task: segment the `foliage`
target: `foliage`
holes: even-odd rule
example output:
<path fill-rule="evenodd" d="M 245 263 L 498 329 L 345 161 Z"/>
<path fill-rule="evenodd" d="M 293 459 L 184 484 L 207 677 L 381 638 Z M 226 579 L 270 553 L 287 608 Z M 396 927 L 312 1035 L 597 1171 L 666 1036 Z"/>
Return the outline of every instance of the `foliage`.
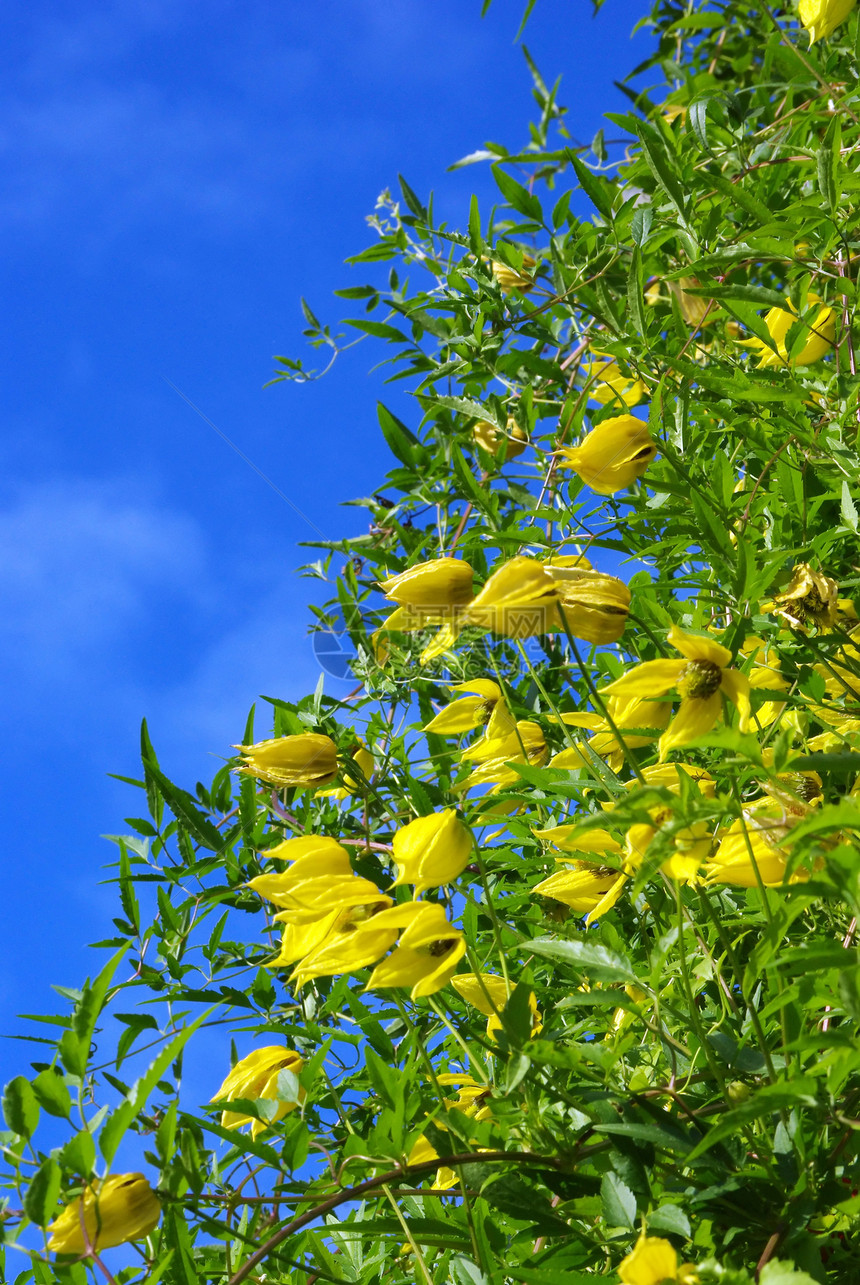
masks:
<path fill-rule="evenodd" d="M 143 727 L 141 790 L 147 814 L 118 839 L 113 876 L 120 903 L 103 969 L 39 1025 L 34 1062 L 5 1088 L 6 1273 L 15 1282 L 409 1281 L 541 1285 L 606 1280 L 791 1284 L 849 1280 L 860 1249 L 858 875 L 860 666 L 854 593 L 858 580 L 856 297 L 859 113 L 856 12 L 813 47 L 794 17 L 757 4 L 659 1 L 649 17 L 657 51 L 627 84 L 630 106 L 586 149 L 572 147 L 557 94 L 531 65 L 540 114 L 522 151 L 487 146 L 501 199 L 491 212 L 473 200 L 464 231 L 443 226 L 407 183 L 379 200 L 373 244 L 353 259 L 372 281 L 339 292 L 357 308 L 344 326 L 388 347 L 392 383 L 409 392 L 408 413 L 379 405 L 379 424 L 396 461 L 381 492 L 367 499 L 368 533 L 326 545 L 316 575 L 339 567 L 316 629 L 344 628 L 354 649 L 355 691 L 339 700 L 320 687 L 295 705 L 274 699 L 262 749 L 250 719 L 239 755 L 191 794 L 166 777 Z M 98 1207 L 96 1180 L 144 1167 L 158 1195 L 162 1221 L 147 1234 L 102 1200 L 114 1250 L 89 1231 L 81 1254 L 50 1254 L 44 1229 L 81 1195 Z M 346 339 L 305 308 L 310 343 L 333 359 Z M 280 358 L 275 381 L 314 378 L 299 360 Z"/>

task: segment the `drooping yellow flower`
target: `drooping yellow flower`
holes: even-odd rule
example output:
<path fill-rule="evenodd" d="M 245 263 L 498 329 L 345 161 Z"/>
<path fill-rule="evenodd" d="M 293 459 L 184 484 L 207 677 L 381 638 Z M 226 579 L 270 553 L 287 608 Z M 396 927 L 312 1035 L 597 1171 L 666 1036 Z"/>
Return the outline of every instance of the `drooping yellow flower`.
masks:
<path fill-rule="evenodd" d="M 425 663 L 446 651 L 456 642 L 461 626 L 460 619 L 465 606 L 473 597 L 473 572 L 471 566 L 462 559 L 443 557 L 414 565 L 403 572 L 379 583 L 388 600 L 398 603 L 397 608 L 382 624 L 372 638 L 379 659 L 381 654 L 378 641 L 383 631 L 414 632 L 435 624 L 441 625 L 439 632 L 421 654 L 421 664 Z"/>
<path fill-rule="evenodd" d="M 549 753 L 540 725 L 522 719 L 516 723 L 513 730 L 497 737 L 485 735 L 461 754 L 463 760 L 474 760 L 479 764 L 457 788 L 463 790 L 482 785 L 493 785 L 498 788 L 517 783 L 522 779 L 511 764 L 543 765 Z"/>
<path fill-rule="evenodd" d="M 579 446 L 561 448 L 559 455 L 563 458 L 560 467 L 573 469 L 584 483 L 599 494 L 611 495 L 630 486 L 643 475 L 657 454 L 658 449 L 644 421 L 632 415 L 623 415 L 604 420 L 588 434 Z"/>
<path fill-rule="evenodd" d="M 787 854 L 780 845 L 797 819 L 788 817 L 775 801 L 765 799 L 751 804 L 744 812 L 744 816 L 735 820 L 723 834 L 713 858 L 708 862 L 705 872 L 708 884 L 726 884 L 747 888 L 757 888 L 760 882 L 766 887 L 780 887 L 786 882 Z M 799 868 L 790 876 L 789 883 L 801 882 L 808 878 L 808 872 Z"/>
<path fill-rule="evenodd" d="M 285 870 L 265 873 L 249 881 L 248 885 L 264 899 L 283 909 L 295 909 L 314 904 L 314 884 L 330 888 L 333 882 L 353 878 L 349 857 L 345 849 L 333 839 L 326 836 L 303 836 L 285 842 L 269 852 L 267 856 L 291 860 L 291 865 Z M 283 850 L 295 844 L 300 846 L 292 848 L 292 856 Z"/>
<path fill-rule="evenodd" d="M 377 917 L 383 928 L 404 929 L 396 949 L 375 968 L 366 989 L 410 988 L 411 999 L 430 996 L 446 985 L 466 950 L 464 935 L 448 921 L 443 905 L 426 902 L 411 902 L 385 910 Z"/>
<path fill-rule="evenodd" d="M 555 609 L 558 599 L 557 585 L 543 564 L 534 558 L 522 555 L 514 558 L 494 571 L 465 613 L 464 622 L 510 637 L 523 638 L 543 633 L 554 627 L 557 617 Z"/>
<path fill-rule="evenodd" d="M 282 1046 L 269 1046 L 254 1051 L 236 1063 L 210 1101 L 245 1099 L 250 1100 L 264 1099 L 276 1103 L 275 1111 L 267 1122 L 241 1112 L 222 1111 L 221 1126 L 227 1128 L 238 1128 L 246 1124 L 251 1124 L 251 1134 L 254 1138 L 262 1131 L 291 1112 L 306 1095 L 300 1088 L 297 1100 L 287 1100 L 279 1096 L 278 1076 L 285 1070 L 298 1077 L 304 1063 L 297 1053 Z"/>
<path fill-rule="evenodd" d="M 279 957 L 269 963 L 270 967 L 289 961 L 285 958 L 290 953 L 297 964 L 289 980 L 297 989 L 316 977 L 352 973 L 376 963 L 397 941 L 398 926 L 382 920 L 382 915 L 392 907 L 392 899 L 374 890 L 359 904 L 338 907 L 310 923 L 289 923 L 289 911 L 283 916 L 287 924 Z"/>
<path fill-rule="evenodd" d="M 360 742 L 349 757 L 342 765 L 342 785 L 318 793 L 317 798 L 329 797 L 337 801 L 343 801 L 356 793 L 359 789 L 358 782 L 348 775 L 349 762 L 354 763 L 361 773 L 363 777 L 369 780 L 373 773 L 375 763 L 372 753 Z"/>
<path fill-rule="evenodd" d="M 595 571 L 586 560 L 577 556 L 561 555 L 543 563 L 556 585 L 559 602 L 558 615 L 560 628 L 565 625 L 575 637 L 596 645 L 603 645 L 617 641 L 623 632 L 627 619 L 631 598 L 630 590 L 619 578 Z"/>
<path fill-rule="evenodd" d="M 820 39 L 826 38 L 847 18 L 854 8 L 856 0 L 800 0 L 798 12 L 801 23 L 810 35 L 810 46 Z"/>
<path fill-rule="evenodd" d="M 508 462 L 524 452 L 529 442 L 528 436 L 511 415 L 507 420 L 506 432 L 502 432 L 493 424 L 485 420 L 477 421 L 472 430 L 472 439 L 481 449 L 494 456 L 498 453 L 501 443 L 505 441 L 504 462 Z"/>
<path fill-rule="evenodd" d="M 615 401 L 622 403 L 627 408 L 634 407 L 646 398 L 647 392 L 646 386 L 640 378 L 631 372 L 624 372 L 615 359 L 605 354 L 593 351 L 594 360 L 586 373 L 588 378 L 595 381 L 590 388 L 590 397 L 603 405 Z"/>
<path fill-rule="evenodd" d="M 566 856 L 557 859 L 562 868 L 534 887 L 533 892 L 552 898 L 581 913 L 586 913 L 586 925 L 609 911 L 619 900 L 628 877 L 625 871 L 594 862 Z M 620 844 L 609 832 L 599 829 L 583 830 L 572 823 L 535 831 L 536 836 L 549 842 L 566 853 L 579 853 L 591 856 L 607 855 L 622 860 L 623 854 Z"/>
<path fill-rule="evenodd" d="M 522 270 L 517 270 L 498 260 L 491 260 L 491 271 L 503 292 L 518 290 L 523 293 L 527 293 L 534 287 L 535 281 L 532 272 L 536 265 L 535 258 L 527 253 L 522 254 Z"/>
<path fill-rule="evenodd" d="M 380 588 L 389 600 L 421 614 L 425 621 L 446 618 L 453 608 L 468 603 L 472 597 L 473 573 L 471 566 L 463 560 L 452 557 L 443 557 L 416 564 L 401 573 L 380 582 Z"/>
<path fill-rule="evenodd" d="M 451 984 L 461 997 L 488 1019 L 486 1033 L 489 1040 L 494 1040 L 496 1034 L 502 1027 L 499 1015 L 505 1009 L 509 996 L 508 987 L 504 979 L 496 975 L 484 973 L 480 974 L 464 973 L 451 977 Z M 529 1005 L 532 1015 L 532 1036 L 537 1035 L 542 1028 L 541 1015 L 538 1010 L 536 996 L 532 991 L 529 996 Z"/>
<path fill-rule="evenodd" d="M 788 332 L 798 319 L 798 313 L 790 299 L 786 299 L 786 308 L 773 307 L 765 315 L 765 324 L 777 351 L 773 350 L 762 340 L 755 336 L 739 342 L 751 349 L 759 357 L 758 368 L 772 368 L 810 365 L 824 357 L 832 347 L 835 336 L 835 316 L 832 308 L 822 302 L 818 295 L 809 293 L 804 311 L 804 324 L 807 328 L 807 338 L 802 348 L 790 361 L 786 345 Z M 820 305 L 816 313 L 815 305 Z"/>
<path fill-rule="evenodd" d="M 605 701 L 608 718 L 595 712 L 571 712 L 560 715 L 565 725 L 587 730 L 595 733 L 587 743 L 590 750 L 605 759 L 612 771 L 619 772 L 625 760 L 624 748 L 609 723 L 611 719 L 627 749 L 639 748 L 649 744 L 668 723 L 671 712 L 671 702 L 612 696 Z M 591 764 L 587 754 L 575 745 L 556 754 L 549 762 L 552 767 L 590 770 Z"/>
<path fill-rule="evenodd" d="M 144 1238 L 157 1226 L 161 1213 L 160 1203 L 146 1178 L 139 1172 L 111 1176 L 87 1186 L 82 1195 L 70 1203 L 48 1227 L 48 1249 L 55 1253 L 81 1255 L 87 1252 L 81 1224 L 81 1210 L 83 1201 L 83 1223 L 90 1246 L 97 1251 Z"/>
<path fill-rule="evenodd" d="M 426 1136 L 422 1135 L 413 1146 L 407 1158 L 407 1165 L 416 1165 L 440 1158 L 438 1152 Z M 440 1166 L 437 1170 L 431 1191 L 447 1191 L 459 1181 L 457 1173 L 448 1166 Z M 444 1127 L 437 1121 L 437 1127 Z"/>
<path fill-rule="evenodd" d="M 783 592 L 775 595 L 772 604 L 762 604 L 764 608 L 779 616 L 792 628 L 806 630 L 810 623 L 820 629 L 830 629 L 836 624 L 839 603 L 837 582 L 822 572 L 814 570 L 808 563 L 800 562 L 793 567 L 791 581 Z"/>
<path fill-rule="evenodd" d="M 673 749 L 686 745 L 711 730 L 722 711 L 721 692 L 738 708 L 740 732 L 747 732 L 750 714 L 749 681 L 745 675 L 728 667 L 732 659 L 731 651 L 710 639 L 686 633 L 673 625 L 667 634 L 668 641 L 682 654 L 683 660 L 656 660 L 644 662 L 603 689 L 602 694 L 648 699 L 664 695 L 673 688 L 678 688 L 682 698 L 680 708 L 659 743 L 661 761 Z"/>
<path fill-rule="evenodd" d="M 668 1285 L 676 1282 L 680 1285 L 696 1285 L 698 1274 L 692 1264 L 684 1264 L 679 1267 L 677 1253 L 669 1241 L 662 1238 L 648 1236 L 643 1232 L 634 1248 L 619 1266 L 619 1278 L 623 1285 Z"/>
<path fill-rule="evenodd" d="M 660 870 L 672 879 L 682 883 L 698 883 L 700 868 L 710 854 L 712 847 L 711 828 L 704 819 L 674 828 L 671 833 L 670 854 L 660 865 Z M 652 824 L 636 823 L 628 829 L 625 841 L 628 865 L 634 869 L 641 865 L 651 844 L 663 830 L 671 826 L 676 815 L 672 806 L 658 806 L 648 809 Z M 694 780 L 705 797 L 712 798 L 715 791 L 715 781 L 707 772 L 690 764 L 678 763 L 662 763 L 642 768 L 642 775 L 646 785 L 665 788 L 677 795 L 680 791 L 680 779 L 682 775 Z M 627 782 L 628 789 L 637 789 L 639 781 Z"/>
<path fill-rule="evenodd" d="M 296 787 L 316 788 L 330 783 L 337 774 L 338 766 L 336 745 L 326 734 L 303 733 L 274 738 L 251 745 L 235 745 L 246 761 L 236 769 L 238 773 L 252 776 L 281 788 Z"/>
<path fill-rule="evenodd" d="M 445 706 L 422 730 L 440 735 L 454 735 L 464 733 L 485 725 L 492 714 L 496 706 L 502 699 L 502 692 L 497 683 L 487 679 L 475 679 L 467 682 L 452 685 L 451 691 L 476 693 L 458 699 Z"/>
<path fill-rule="evenodd" d="M 455 810 L 451 808 L 415 820 L 395 832 L 393 840 L 393 859 L 397 866 L 397 878 L 393 886 L 413 884 L 416 897 L 427 889 L 450 883 L 458 877 L 473 856 L 474 842 L 470 829 L 458 818 Z"/>

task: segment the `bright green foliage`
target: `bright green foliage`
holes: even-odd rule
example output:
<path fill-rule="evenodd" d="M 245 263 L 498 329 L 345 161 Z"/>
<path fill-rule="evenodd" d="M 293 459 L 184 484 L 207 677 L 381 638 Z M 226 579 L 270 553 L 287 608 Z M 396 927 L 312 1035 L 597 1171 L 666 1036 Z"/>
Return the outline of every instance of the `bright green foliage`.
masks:
<path fill-rule="evenodd" d="M 352 260 L 374 283 L 339 292 L 357 308 L 340 336 L 304 306 L 310 342 L 332 357 L 358 333 L 386 349 L 410 411 L 379 406 L 379 425 L 397 463 L 368 508 L 368 534 L 327 545 L 312 574 L 337 576 L 319 628 L 342 618 L 357 652 L 355 693 L 339 701 L 320 688 L 294 706 L 277 700 L 255 738 L 329 736 L 338 748 L 336 781 L 285 789 L 225 767 L 192 795 L 164 776 L 144 728 L 142 789 L 148 812 L 118 844 L 112 960 L 60 1018 L 45 1018 L 33 1065 L 5 1088 L 7 1217 L 6 1279 L 24 1282 L 296 1282 L 570 1285 L 599 1279 L 658 1285 L 648 1260 L 679 1282 L 785 1285 L 853 1281 L 860 1256 L 859 1133 L 860 699 L 856 304 L 860 141 L 856 12 L 812 46 L 794 17 L 738 0 L 723 5 L 659 2 L 649 18 L 658 48 L 590 150 L 572 148 L 559 101 L 532 66 L 540 115 L 522 152 L 487 149 L 501 196 L 494 210 L 463 210 L 463 231 L 441 226 L 405 180 L 377 206 L 374 243 Z M 118 1258 L 55 1259 L 40 1229 L 107 1170 L 145 1170 L 164 1208 L 159 1229 Z M 630 414 L 649 424 L 618 488 L 582 485 L 576 463 L 618 444 L 606 424 Z M 284 1046 L 303 1063 L 265 1077 L 265 1096 L 208 1103 L 239 1058 Z M 395 889 L 394 835 L 430 814 L 439 852 L 410 850 Z M 378 586 L 423 562 L 408 593 L 386 602 Z M 276 381 L 310 378 L 299 360 L 281 358 Z M 255 1129 L 223 1127 L 224 1109 Z"/>

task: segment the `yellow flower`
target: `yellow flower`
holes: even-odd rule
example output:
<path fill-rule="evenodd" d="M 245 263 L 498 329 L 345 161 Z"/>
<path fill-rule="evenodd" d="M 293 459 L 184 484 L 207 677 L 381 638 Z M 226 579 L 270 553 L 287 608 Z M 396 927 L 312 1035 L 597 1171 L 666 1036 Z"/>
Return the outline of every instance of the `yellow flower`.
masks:
<path fill-rule="evenodd" d="M 343 764 L 344 773 L 342 778 L 343 782 L 342 786 L 318 792 L 318 798 L 331 798 L 337 801 L 342 801 L 356 793 L 359 788 L 358 783 L 346 774 L 347 763 Z M 373 756 L 360 742 L 350 757 L 352 762 L 359 768 L 364 778 L 371 779 L 375 764 Z"/>
<path fill-rule="evenodd" d="M 278 1079 L 281 1071 L 287 1070 L 297 1077 L 304 1064 L 297 1053 L 281 1046 L 269 1046 L 254 1051 L 236 1063 L 210 1101 L 243 1099 L 250 1100 L 263 1099 L 277 1103 L 274 1113 L 267 1122 L 241 1112 L 222 1112 L 221 1125 L 226 1128 L 238 1128 L 246 1124 L 251 1124 L 251 1135 L 255 1137 L 273 1123 L 283 1118 L 297 1106 L 299 1102 L 286 1100 L 279 1096 Z M 299 1089 L 299 1101 L 305 1097 L 304 1091 Z"/>
<path fill-rule="evenodd" d="M 515 763 L 541 766 L 548 756 L 548 749 L 541 728 L 537 724 L 526 721 L 518 721 L 513 730 L 496 737 L 487 734 L 462 753 L 462 760 L 476 760 L 480 765 L 456 788 L 464 790 L 475 786 L 491 784 L 499 788 L 517 783 L 522 779 L 510 764 Z"/>
<path fill-rule="evenodd" d="M 393 859 L 397 866 L 397 878 L 393 886 L 413 884 L 416 897 L 427 889 L 451 883 L 461 873 L 472 857 L 474 846 L 472 832 L 458 818 L 455 810 L 451 808 L 419 818 L 396 831 L 393 840 Z"/>
<path fill-rule="evenodd" d="M 532 289 L 535 283 L 531 271 L 535 268 L 536 260 L 526 252 L 522 254 L 522 270 L 517 270 L 500 261 L 491 260 L 491 271 L 503 292 L 518 290 L 525 294 Z"/>
<path fill-rule="evenodd" d="M 411 999 L 432 995 L 447 984 L 459 961 L 465 953 L 466 943 L 462 933 L 448 922 L 443 905 L 426 902 L 411 902 L 385 910 L 377 917 L 383 927 L 405 928 L 396 949 L 375 968 L 366 989 L 410 988 Z"/>
<path fill-rule="evenodd" d="M 800 0 L 798 12 L 801 23 L 810 35 L 810 46 L 818 40 L 828 36 L 850 15 L 857 0 Z"/>
<path fill-rule="evenodd" d="M 789 362 L 786 340 L 789 330 L 798 321 L 798 314 L 790 299 L 786 299 L 787 308 L 772 307 L 765 316 L 765 324 L 777 351 L 773 351 L 764 341 L 755 336 L 741 342 L 759 356 L 758 368 L 811 365 L 822 358 L 832 347 L 835 335 L 835 319 L 832 307 L 823 303 L 818 295 L 809 292 L 804 311 L 804 324 L 807 328 L 807 338 L 799 353 Z M 806 314 L 817 305 L 821 305 L 813 319 L 807 319 Z"/>
<path fill-rule="evenodd" d="M 606 710 L 628 749 L 639 748 L 649 744 L 668 723 L 671 712 L 671 702 L 646 700 L 635 698 L 611 696 L 606 700 Z M 625 759 L 624 749 L 606 717 L 594 712 L 561 714 L 561 720 L 566 725 L 584 729 L 595 733 L 587 743 L 589 748 L 607 761 L 614 773 L 620 771 Z M 551 759 L 550 766 L 562 768 L 592 768 L 587 754 L 574 745 L 561 751 Z M 654 729 L 649 735 L 642 729 Z"/>
<path fill-rule="evenodd" d="M 471 566 L 460 558 L 442 557 L 437 559 L 416 564 L 399 574 L 380 582 L 380 588 L 389 600 L 421 614 L 425 621 L 442 618 L 450 614 L 452 608 L 469 602 L 472 597 L 473 572 Z"/>
<path fill-rule="evenodd" d="M 383 920 L 382 916 L 392 907 L 392 899 L 381 894 L 372 887 L 360 904 L 344 904 L 342 890 L 335 890 L 335 908 L 309 924 L 290 924 L 288 917 L 280 957 L 270 962 L 269 967 L 294 960 L 299 961 L 289 980 L 297 989 L 316 977 L 355 972 L 376 962 L 394 945 L 398 934 L 397 926 Z M 292 960 L 284 958 L 292 954 Z"/>
<path fill-rule="evenodd" d="M 590 397 L 602 405 L 618 400 L 628 409 L 643 401 L 647 394 L 646 385 L 633 373 L 625 373 L 614 359 L 605 354 L 594 351 L 594 361 L 587 371 L 587 377 L 596 381 L 590 388 Z"/>
<path fill-rule="evenodd" d="M 559 600 L 558 614 L 560 625 L 564 629 L 564 621 L 574 636 L 595 645 L 603 645 L 617 641 L 625 627 L 631 599 L 630 589 L 619 579 L 594 570 L 585 560 L 575 556 L 557 556 L 543 564 L 555 583 Z"/>
<path fill-rule="evenodd" d="M 440 623 L 442 627 L 420 656 L 422 665 L 447 650 L 456 642 L 460 628 L 460 619 L 465 605 L 471 601 L 473 590 L 473 572 L 471 566 L 460 558 L 444 557 L 415 565 L 403 572 L 379 583 L 387 599 L 400 605 L 382 624 L 372 639 L 380 664 L 385 659 L 378 641 L 383 631 L 413 632 Z"/>
<path fill-rule="evenodd" d="M 504 463 L 514 459 L 524 452 L 529 442 L 528 436 L 512 416 L 508 418 L 505 433 L 501 432 L 495 425 L 485 420 L 477 421 L 472 430 L 472 439 L 481 449 L 495 457 L 503 440 L 505 443 Z"/>
<path fill-rule="evenodd" d="M 611 495 L 630 486 L 643 475 L 659 451 L 644 421 L 632 415 L 623 415 L 604 420 L 588 434 L 579 446 L 562 448 L 558 453 L 564 458 L 561 467 L 573 469 L 584 483 L 599 494 Z"/>
<path fill-rule="evenodd" d="M 236 769 L 238 773 L 252 776 L 282 788 L 297 786 L 315 788 L 330 783 L 337 774 L 338 767 L 336 746 L 329 736 L 313 733 L 305 733 L 274 738 L 248 746 L 242 745 L 235 746 L 245 758 L 245 763 Z"/>
<path fill-rule="evenodd" d="M 744 888 L 757 888 L 760 882 L 766 887 L 781 887 L 786 881 L 787 853 L 779 846 L 793 823 L 783 810 L 769 800 L 753 802 L 741 818 L 736 819 L 724 833 L 713 857 L 706 866 L 707 883 L 712 884 L 723 883 Z M 798 870 L 788 879 L 791 883 L 804 881 L 808 876 L 806 871 Z"/>
<path fill-rule="evenodd" d="M 333 839 L 326 836 L 305 836 L 285 842 L 267 853 L 268 857 L 292 860 L 287 870 L 265 873 L 249 881 L 248 886 L 264 899 L 282 908 L 298 908 L 308 904 L 308 892 L 311 905 L 314 898 L 314 884 L 330 888 L 334 881 L 354 878 L 347 852 Z M 291 845 L 298 845 L 287 852 Z"/>
<path fill-rule="evenodd" d="M 662 1238 L 650 1237 L 643 1232 L 633 1250 L 619 1265 L 619 1278 L 623 1285 L 661 1285 L 665 1282 L 676 1282 L 680 1285 L 695 1285 L 699 1276 L 691 1263 L 684 1264 L 679 1267 L 677 1254 L 670 1242 Z"/>
<path fill-rule="evenodd" d="M 712 846 L 711 833 L 707 821 L 697 821 L 687 825 L 676 827 L 671 835 L 671 854 L 661 863 L 660 870 L 671 878 L 683 883 L 697 883 L 700 866 L 709 856 Z M 677 795 L 680 791 L 680 779 L 682 775 L 694 780 L 705 797 L 712 798 L 715 791 L 715 781 L 707 772 L 692 765 L 680 763 L 650 765 L 642 769 L 642 775 L 647 786 L 665 788 Z M 647 809 L 653 824 L 636 823 L 627 832 L 625 844 L 629 867 L 639 867 L 651 843 L 662 828 L 670 825 L 676 813 L 670 805 Z M 639 781 L 627 782 L 628 789 L 638 788 Z"/>
<path fill-rule="evenodd" d="M 768 610 L 780 616 L 790 627 L 805 630 L 810 622 L 820 629 L 830 629 L 836 624 L 839 601 L 837 582 L 823 573 L 815 570 L 807 563 L 798 563 L 793 567 L 792 578 L 784 592 L 775 595 L 772 604 L 762 604 L 764 610 Z"/>
<path fill-rule="evenodd" d="M 543 565 L 535 559 L 527 556 L 517 556 L 494 571 L 465 614 L 463 621 L 513 638 L 523 638 L 543 633 L 554 627 L 557 619 L 555 609 L 558 598 L 556 583 Z"/>
<path fill-rule="evenodd" d="M 446 706 L 422 729 L 426 732 L 432 732 L 438 735 L 450 735 L 461 734 L 485 725 L 503 696 L 501 690 L 495 682 L 485 679 L 475 679 L 468 682 L 452 685 L 451 690 L 476 693 L 475 695 L 462 697 Z"/>
<path fill-rule="evenodd" d="M 464 973 L 452 977 L 451 984 L 461 997 L 488 1019 L 486 1033 L 489 1040 L 494 1040 L 496 1033 L 502 1026 L 499 1015 L 504 1010 L 509 997 L 508 986 L 502 977 L 486 973 L 478 974 Z M 531 992 L 529 996 L 529 1005 L 532 1015 L 532 1036 L 537 1035 L 542 1028 L 541 1015 L 538 1010 L 535 993 Z"/>
<path fill-rule="evenodd" d="M 145 1177 L 138 1172 L 110 1176 L 85 1188 L 83 1194 L 64 1208 L 60 1214 L 49 1226 L 48 1250 L 56 1253 L 82 1255 L 87 1252 L 81 1225 L 81 1204 L 83 1200 L 83 1221 L 90 1246 L 98 1251 L 146 1237 L 157 1225 L 161 1214 L 159 1201 Z"/>
<path fill-rule="evenodd" d="M 413 1146 L 407 1158 L 407 1165 L 415 1165 L 439 1158 L 439 1154 L 428 1139 L 422 1135 Z M 445 1191 L 454 1186 L 459 1180 L 457 1173 L 447 1166 L 440 1166 L 437 1170 L 431 1191 Z M 443 1127 L 438 1121 L 437 1127 Z"/>
<path fill-rule="evenodd" d="M 711 301 L 702 296 L 688 293 L 688 287 L 699 287 L 699 281 L 693 277 L 686 277 L 679 280 L 667 282 L 669 292 L 676 301 L 684 321 L 692 327 L 697 328 L 711 324 L 716 318 L 715 306 L 707 307 Z"/>
<path fill-rule="evenodd" d="M 532 891 L 558 901 L 581 913 L 586 912 L 586 925 L 601 917 L 616 904 L 621 895 L 628 876 L 625 872 L 611 867 L 565 856 L 557 859 L 564 867 L 534 887 Z M 574 852 L 592 855 L 611 855 L 620 859 L 623 855 L 620 845 L 610 833 L 601 829 L 580 830 L 576 825 L 568 824 L 535 831 L 536 836 L 545 840 L 567 853 Z"/>
<path fill-rule="evenodd" d="M 722 711 L 721 692 L 739 709 L 739 731 L 747 732 L 750 714 L 749 681 L 745 675 L 728 667 L 732 658 L 731 652 L 711 639 L 685 633 L 674 625 L 667 634 L 668 641 L 684 656 L 683 660 L 657 660 L 644 662 L 605 688 L 602 693 L 629 697 L 654 698 L 676 687 L 682 695 L 680 708 L 659 743 L 661 761 L 673 749 L 686 745 L 711 730 Z"/>

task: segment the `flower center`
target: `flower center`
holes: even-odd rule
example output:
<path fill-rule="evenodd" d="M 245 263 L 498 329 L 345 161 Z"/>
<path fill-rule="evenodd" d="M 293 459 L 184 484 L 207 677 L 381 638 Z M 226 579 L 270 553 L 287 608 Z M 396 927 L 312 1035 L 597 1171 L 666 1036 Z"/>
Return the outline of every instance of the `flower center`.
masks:
<path fill-rule="evenodd" d="M 679 686 L 685 696 L 697 699 L 706 699 L 713 695 L 719 688 L 722 680 L 722 669 L 714 662 L 706 660 L 694 660 L 689 662 L 682 674 Z"/>
<path fill-rule="evenodd" d="M 457 945 L 457 939 L 442 939 L 430 943 L 428 947 L 428 953 L 433 957 L 442 957 Z"/>

